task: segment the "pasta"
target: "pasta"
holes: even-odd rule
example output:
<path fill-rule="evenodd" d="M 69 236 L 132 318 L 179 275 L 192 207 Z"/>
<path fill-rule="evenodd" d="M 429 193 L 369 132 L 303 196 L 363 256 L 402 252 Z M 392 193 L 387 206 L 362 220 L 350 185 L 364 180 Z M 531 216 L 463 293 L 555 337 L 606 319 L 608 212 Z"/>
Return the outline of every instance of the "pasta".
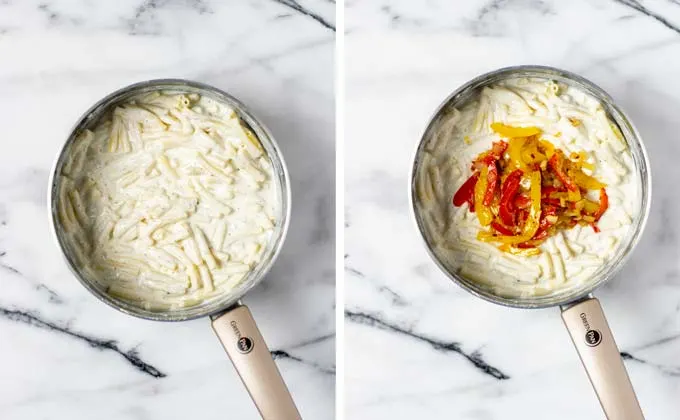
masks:
<path fill-rule="evenodd" d="M 272 178 L 272 165 L 257 138 L 243 125 L 235 112 L 228 106 L 207 97 L 179 92 L 158 91 L 137 96 L 117 106 L 92 127 L 83 131 L 70 146 L 61 170 L 57 204 L 58 218 L 65 235 L 67 247 L 82 270 L 95 277 L 95 281 L 110 294 L 149 310 L 175 309 L 194 305 L 228 292 L 239 285 L 260 260 L 277 224 L 277 190 Z"/>
<path fill-rule="evenodd" d="M 596 99 L 574 87 L 539 78 L 518 78 L 503 81 L 482 89 L 461 107 L 444 110 L 428 135 L 416 173 L 416 205 L 434 252 L 448 269 L 487 286 L 500 293 L 511 296 L 543 295 L 560 288 L 573 287 L 586 280 L 602 265 L 613 257 L 621 240 L 627 233 L 632 223 L 634 204 L 639 201 L 639 183 L 630 151 L 618 127 L 609 120 L 602 106 Z M 501 251 L 493 244 L 476 240 L 480 225 L 474 213 L 468 212 L 468 204 L 458 208 L 451 205 L 452 196 L 471 175 L 469 162 L 501 138 L 489 128 L 493 121 L 519 127 L 533 126 L 542 129 L 542 137 L 568 153 L 586 151 L 585 162 L 594 168 L 587 173 L 607 183 L 607 191 L 611 191 L 612 203 L 599 224 L 601 233 L 579 226 L 570 231 L 561 232 L 540 245 L 541 255 L 530 256 L 510 255 Z"/>

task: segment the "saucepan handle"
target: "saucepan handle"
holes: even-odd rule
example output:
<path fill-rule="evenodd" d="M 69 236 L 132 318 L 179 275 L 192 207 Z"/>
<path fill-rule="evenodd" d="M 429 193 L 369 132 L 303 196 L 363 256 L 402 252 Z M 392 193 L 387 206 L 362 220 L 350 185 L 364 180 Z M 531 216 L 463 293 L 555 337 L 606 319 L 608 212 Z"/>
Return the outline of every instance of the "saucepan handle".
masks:
<path fill-rule="evenodd" d="M 563 310 L 561 315 L 599 400 L 606 415 L 609 420 L 644 420 L 643 414 L 614 339 L 599 301 L 594 298 L 589 298 Z"/>
<path fill-rule="evenodd" d="M 301 419 L 300 415 L 277 367 L 249 309 L 243 305 L 239 305 L 216 317 L 213 317 L 212 326 L 248 391 L 260 414 L 264 420 L 296 420 Z"/>

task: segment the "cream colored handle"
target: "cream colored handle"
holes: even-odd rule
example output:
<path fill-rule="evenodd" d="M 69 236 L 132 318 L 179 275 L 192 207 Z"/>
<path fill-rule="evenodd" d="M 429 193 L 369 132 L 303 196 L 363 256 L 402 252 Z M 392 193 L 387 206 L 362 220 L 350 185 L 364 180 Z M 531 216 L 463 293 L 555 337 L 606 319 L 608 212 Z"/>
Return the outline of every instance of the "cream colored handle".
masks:
<path fill-rule="evenodd" d="M 607 418 L 611 420 L 644 420 L 643 414 L 617 347 L 601 306 L 598 300 L 593 297 L 565 309 L 562 313 L 562 317 Z"/>
<path fill-rule="evenodd" d="M 240 305 L 212 320 L 212 326 L 248 391 L 260 414 L 264 420 L 301 420 L 300 415 L 278 369 L 249 309 L 245 306 Z"/>

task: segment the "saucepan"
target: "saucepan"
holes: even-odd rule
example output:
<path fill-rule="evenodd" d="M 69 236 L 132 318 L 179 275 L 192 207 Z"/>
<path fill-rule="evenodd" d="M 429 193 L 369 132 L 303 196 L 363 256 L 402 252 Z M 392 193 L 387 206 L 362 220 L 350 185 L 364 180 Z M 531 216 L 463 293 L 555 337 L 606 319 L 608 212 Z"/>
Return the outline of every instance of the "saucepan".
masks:
<path fill-rule="evenodd" d="M 629 119 L 608 94 L 596 85 L 580 76 L 560 69 L 541 66 L 516 66 L 497 70 L 480 76 L 468 82 L 451 94 L 439 107 L 430 121 L 417 147 L 412 167 L 409 192 L 411 205 L 415 220 L 429 254 L 442 271 L 456 284 L 478 297 L 497 304 L 517 308 L 533 308 L 560 307 L 562 318 L 607 417 L 613 420 L 635 420 L 644 418 L 636 396 L 599 301 L 592 295 L 593 291 L 614 277 L 631 255 L 641 236 L 649 213 L 651 198 L 651 177 L 647 155 L 640 136 Z M 539 295 L 508 296 L 467 278 L 449 267 L 435 251 L 434 241 L 425 227 L 423 214 L 419 206 L 416 192 L 418 172 L 423 160 L 426 143 L 451 107 L 460 106 L 483 88 L 502 80 L 517 77 L 534 77 L 552 80 L 576 87 L 588 93 L 600 101 L 611 121 L 617 125 L 630 149 L 639 181 L 639 202 L 635 204 L 636 213 L 627 234 L 621 241 L 613 258 L 601 266 L 587 279 L 577 286 Z"/>
<path fill-rule="evenodd" d="M 192 81 L 176 79 L 164 79 L 141 82 L 121 89 L 100 100 L 79 119 L 58 155 L 49 180 L 50 225 L 70 269 L 83 286 L 100 300 L 125 314 L 154 321 L 184 321 L 202 317 L 210 317 L 212 326 L 263 418 L 269 420 L 283 420 L 300 419 L 300 415 L 249 309 L 241 302 L 241 298 L 262 280 L 273 264 L 284 242 L 290 219 L 290 194 L 289 177 L 281 151 L 270 132 L 243 104 L 230 95 L 214 87 Z M 237 287 L 225 294 L 192 307 L 161 311 L 145 309 L 106 293 L 92 273 L 81 268 L 66 243 L 64 230 L 57 215 L 57 199 L 60 186 L 59 175 L 73 143 L 81 132 L 94 124 L 117 105 L 133 96 L 160 90 L 195 93 L 230 105 L 249 129 L 256 135 L 271 161 L 278 198 L 277 225 L 260 261 Z"/>

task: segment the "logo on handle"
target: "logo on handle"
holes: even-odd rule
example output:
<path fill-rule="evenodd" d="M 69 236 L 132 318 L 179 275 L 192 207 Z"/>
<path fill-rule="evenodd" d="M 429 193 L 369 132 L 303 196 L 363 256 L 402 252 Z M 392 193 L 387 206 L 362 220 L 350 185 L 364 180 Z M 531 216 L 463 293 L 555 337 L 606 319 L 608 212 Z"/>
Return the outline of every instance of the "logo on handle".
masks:
<path fill-rule="evenodd" d="M 252 340 L 248 337 L 242 337 L 238 339 L 237 344 L 238 351 L 243 354 L 246 354 L 253 350 L 253 344 Z"/>
<path fill-rule="evenodd" d="M 601 343 L 602 339 L 602 335 L 600 331 L 595 329 L 591 329 L 585 313 L 581 313 L 580 317 L 584 326 L 586 330 L 585 339 L 586 344 L 591 347 L 595 347 Z"/>
<path fill-rule="evenodd" d="M 232 329 L 237 338 L 236 346 L 238 351 L 243 354 L 247 354 L 251 352 L 254 346 L 254 344 L 251 338 L 242 335 L 235 320 L 231 322 Z"/>
<path fill-rule="evenodd" d="M 600 344 L 602 337 L 601 333 L 597 330 L 588 330 L 586 333 L 585 338 L 586 344 L 591 347 L 594 347 Z"/>

